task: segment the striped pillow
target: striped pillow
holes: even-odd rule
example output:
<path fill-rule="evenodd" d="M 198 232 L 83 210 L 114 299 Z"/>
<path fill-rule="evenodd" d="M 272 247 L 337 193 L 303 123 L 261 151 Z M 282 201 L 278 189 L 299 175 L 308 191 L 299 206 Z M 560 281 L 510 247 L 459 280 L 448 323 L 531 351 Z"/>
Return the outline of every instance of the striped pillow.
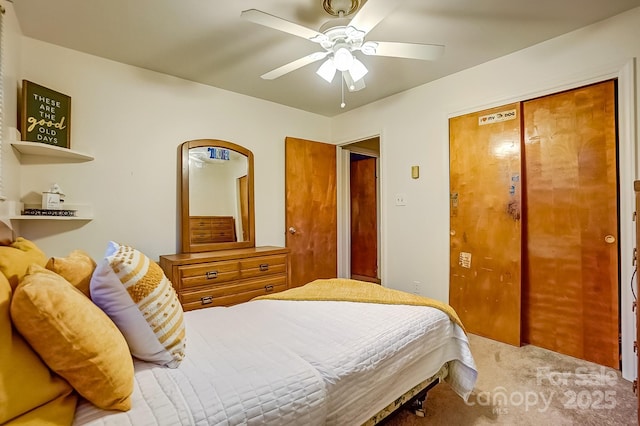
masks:
<path fill-rule="evenodd" d="M 97 266 L 91 279 L 90 288 L 91 299 L 108 315 L 121 331 L 127 341 L 132 355 L 139 359 L 176 368 L 185 356 L 185 330 L 182 308 L 175 291 L 159 266 L 142 253 L 131 247 L 111 241 L 108 246 L 105 257 Z"/>

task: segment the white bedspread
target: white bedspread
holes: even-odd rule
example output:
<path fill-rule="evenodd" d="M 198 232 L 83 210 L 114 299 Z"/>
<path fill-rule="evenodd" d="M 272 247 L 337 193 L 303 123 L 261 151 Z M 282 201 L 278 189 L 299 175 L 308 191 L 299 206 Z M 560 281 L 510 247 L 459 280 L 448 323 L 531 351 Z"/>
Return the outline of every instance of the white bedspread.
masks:
<path fill-rule="evenodd" d="M 436 373 L 444 363 L 451 361 L 447 381 L 460 396 L 466 399 L 473 388 L 477 374 L 465 334 L 441 312 L 432 308 L 414 306 L 369 304 L 345 302 L 309 302 L 265 300 L 251 302 L 227 308 L 209 308 L 185 313 L 187 332 L 187 355 L 178 369 L 171 369 L 137 361 L 132 410 L 122 413 L 101 411 L 85 401 L 79 404 L 74 424 L 113 425 L 237 425 L 242 424 L 359 425 L 414 385 Z"/>

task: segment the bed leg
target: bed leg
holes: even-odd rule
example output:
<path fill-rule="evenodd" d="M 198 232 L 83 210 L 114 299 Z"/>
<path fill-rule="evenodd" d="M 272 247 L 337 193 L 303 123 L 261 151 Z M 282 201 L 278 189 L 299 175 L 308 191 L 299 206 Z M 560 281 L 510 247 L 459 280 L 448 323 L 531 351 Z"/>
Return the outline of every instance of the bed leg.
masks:
<path fill-rule="evenodd" d="M 408 407 L 413 413 L 413 414 L 419 417 L 425 417 L 426 413 L 424 409 L 424 404 L 426 400 L 428 395 L 428 391 L 440 383 L 441 379 L 437 379 L 431 383 L 424 389 L 417 394 L 413 399 L 409 401 L 407 409 Z"/>
<path fill-rule="evenodd" d="M 427 391 L 422 392 L 415 398 L 411 402 L 409 408 L 413 413 L 415 415 L 419 417 L 425 417 L 424 403 L 427 397 Z"/>

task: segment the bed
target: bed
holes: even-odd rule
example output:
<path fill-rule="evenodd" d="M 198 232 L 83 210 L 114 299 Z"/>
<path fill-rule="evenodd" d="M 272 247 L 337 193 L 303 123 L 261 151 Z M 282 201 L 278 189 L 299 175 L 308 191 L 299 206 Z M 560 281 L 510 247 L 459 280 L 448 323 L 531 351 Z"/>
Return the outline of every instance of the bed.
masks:
<path fill-rule="evenodd" d="M 375 301 L 325 300 L 301 300 L 297 297 L 286 298 L 294 289 L 280 294 L 281 298 L 264 298 L 229 307 L 215 307 L 183 313 L 185 347 L 175 368 L 132 358 L 133 382 L 129 408 L 113 410 L 100 409 L 79 391 L 74 393 L 72 424 L 77 425 L 209 425 L 267 424 L 344 425 L 376 424 L 397 407 L 433 383 L 444 380 L 465 401 L 473 389 L 477 374 L 465 332 L 446 309 L 418 304 L 382 303 Z M 43 350 L 24 327 L 13 316 L 16 327 L 36 352 Z M 380 286 L 348 280 L 320 280 L 322 285 L 348 284 L 356 286 Z M 46 273 L 32 266 L 25 274 Z M 52 370 L 66 378 L 65 373 L 46 362 Z M 78 292 L 74 290 L 66 296 L 73 299 Z M 67 381 L 75 387 L 73 377 Z"/>
<path fill-rule="evenodd" d="M 131 411 L 109 415 L 85 401 L 79 404 L 75 424 L 163 424 L 257 424 L 354 425 L 364 423 L 405 392 L 424 380 L 437 375 L 445 364 L 450 370 L 445 378 L 464 399 L 471 390 L 475 380 L 474 366 L 464 332 L 440 311 L 428 307 L 321 301 L 288 301 L 265 300 L 254 301 L 228 308 L 210 308 L 185 313 L 188 347 L 185 359 L 176 370 L 136 361 L 136 384 Z"/>

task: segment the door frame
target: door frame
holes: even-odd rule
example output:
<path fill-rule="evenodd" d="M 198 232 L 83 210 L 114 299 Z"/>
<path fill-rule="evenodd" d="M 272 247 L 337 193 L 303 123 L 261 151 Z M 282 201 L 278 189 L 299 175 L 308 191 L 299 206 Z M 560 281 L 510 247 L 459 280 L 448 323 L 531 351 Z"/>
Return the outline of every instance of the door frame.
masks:
<path fill-rule="evenodd" d="M 383 188 L 381 171 L 382 167 L 381 163 L 383 148 L 383 140 L 380 134 L 376 134 L 340 143 L 336 146 L 337 188 L 337 208 L 338 212 L 337 223 L 338 250 L 337 257 L 338 263 L 337 267 L 338 277 L 345 278 L 351 278 L 351 239 L 350 234 L 351 230 L 350 181 L 350 153 L 359 153 L 376 158 L 376 172 L 378 177 L 376 187 L 377 201 L 377 224 L 378 230 L 377 234 L 378 246 L 378 277 L 384 285 L 384 242 L 384 224 L 382 206 L 381 200 L 383 195 Z M 380 153 L 356 147 L 349 148 L 349 145 L 375 137 L 379 138 Z"/>
<path fill-rule="evenodd" d="M 529 91 L 507 97 L 497 99 L 492 102 L 469 107 L 447 114 L 447 119 L 475 111 L 487 109 L 505 104 L 531 99 L 612 79 L 618 79 L 617 101 L 618 115 L 618 138 L 619 192 L 618 196 L 619 210 L 619 239 L 620 323 L 622 363 L 622 377 L 632 382 L 636 377 L 637 371 L 636 359 L 633 349 L 633 343 L 635 339 L 635 315 L 632 309 L 633 297 L 630 285 L 634 271 L 633 254 L 636 222 L 632 221 L 635 208 L 635 197 L 633 181 L 638 178 L 638 168 L 640 151 L 636 145 L 638 135 L 637 131 L 635 98 L 636 88 L 635 76 L 636 72 L 636 59 L 632 58 L 626 61 L 610 63 L 596 69 L 589 69 L 577 75 L 561 76 L 543 82 Z"/>

